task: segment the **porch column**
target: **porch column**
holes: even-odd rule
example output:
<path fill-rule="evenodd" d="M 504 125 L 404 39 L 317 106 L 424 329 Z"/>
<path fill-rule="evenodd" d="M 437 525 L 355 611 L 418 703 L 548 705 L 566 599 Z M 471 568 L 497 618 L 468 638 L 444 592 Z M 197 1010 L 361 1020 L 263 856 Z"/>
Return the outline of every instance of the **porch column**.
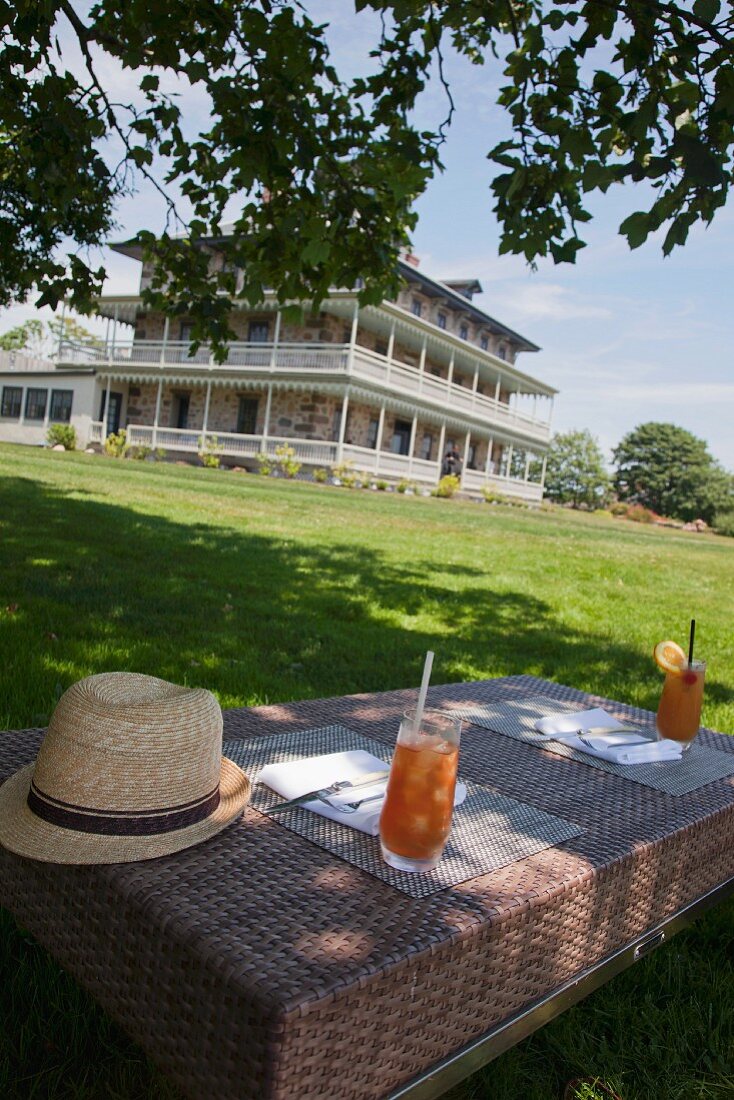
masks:
<path fill-rule="evenodd" d="M 510 443 L 507 454 L 506 475 L 505 475 L 508 479 L 511 475 L 512 464 L 513 450 L 513 445 L 514 444 Z"/>
<path fill-rule="evenodd" d="M 152 445 L 155 449 L 157 445 L 157 434 L 159 422 L 162 394 L 163 381 L 161 377 L 158 384 L 155 411 L 152 438 Z"/>
<path fill-rule="evenodd" d="M 554 404 L 554 398 L 552 395 L 550 398 L 550 407 L 547 424 L 548 424 L 549 429 L 551 424 L 553 412 Z"/>
<path fill-rule="evenodd" d="M 471 435 L 471 431 L 467 431 L 465 439 L 465 443 L 463 460 L 462 465 L 462 482 L 463 480 L 463 475 L 467 468 L 470 444 Z"/>
<path fill-rule="evenodd" d="M 343 459 L 343 450 L 348 410 L 349 398 L 348 392 L 345 392 L 342 405 L 341 415 L 338 439 L 337 454 L 337 463 L 340 464 Z"/>
<path fill-rule="evenodd" d="M 206 388 L 205 402 L 204 407 L 202 427 L 202 449 L 205 445 L 209 412 L 210 404 L 212 382 L 208 380 Z"/>
<path fill-rule="evenodd" d="M 103 442 L 108 437 L 110 396 L 111 390 L 111 374 L 107 380 L 106 394 L 105 399 L 105 406 L 103 426 Z"/>
<path fill-rule="evenodd" d="M 425 365 L 427 345 L 427 338 L 424 333 L 421 349 L 419 363 L 419 378 L 418 393 L 421 394 L 423 387 L 423 382 L 425 371 Z"/>
<path fill-rule="evenodd" d="M 375 472 L 379 472 L 379 460 L 382 446 L 382 442 L 384 430 L 385 414 L 386 409 L 384 404 L 381 404 L 380 410 L 375 449 L 376 453 L 375 462 Z"/>
<path fill-rule="evenodd" d="M 109 359 L 110 361 L 114 360 L 117 329 L 119 313 L 119 303 L 115 303 L 113 316 L 112 337 L 111 347 L 109 350 Z"/>
<path fill-rule="evenodd" d="M 442 422 L 439 438 L 438 455 L 438 473 L 440 479 L 441 473 L 441 468 L 443 463 L 445 444 L 446 426 L 445 422 Z"/>
<path fill-rule="evenodd" d="M 494 440 L 491 436 L 488 441 L 487 457 L 485 465 L 485 476 L 489 476 L 491 474 L 492 462 L 492 456 L 494 444 Z"/>
<path fill-rule="evenodd" d="M 62 308 L 59 329 L 59 335 L 57 351 L 57 359 L 60 359 L 61 355 L 62 347 L 64 340 L 64 326 L 66 307 L 66 299 L 64 298 L 62 302 Z M 109 326 L 109 319 L 108 324 Z"/>
<path fill-rule="evenodd" d="M 454 367 L 455 361 L 455 352 L 452 350 L 451 356 L 449 364 L 448 374 L 447 381 L 449 388 L 453 382 Z"/>
<path fill-rule="evenodd" d="M 160 358 L 159 360 L 161 365 L 165 364 L 166 358 L 167 344 L 168 342 L 170 326 L 170 319 L 167 314 L 164 319 L 163 336 L 161 348 Z"/>
<path fill-rule="evenodd" d="M 271 350 L 269 369 L 271 374 L 275 371 L 277 364 L 277 353 L 279 344 L 281 323 L 281 311 L 277 309 L 275 321 L 273 342 Z"/>
<path fill-rule="evenodd" d="M 501 386 L 501 375 L 499 372 L 495 389 L 495 402 L 498 403 L 500 402 Z"/>
<path fill-rule="evenodd" d="M 388 339 L 387 354 L 387 365 L 386 380 L 389 385 L 390 380 L 391 370 L 393 362 L 396 323 L 394 318 L 393 318 Z"/>
<path fill-rule="evenodd" d="M 478 366 L 475 368 L 472 385 L 472 405 L 475 406 L 476 404 L 476 398 L 478 386 L 479 370 Z"/>
<path fill-rule="evenodd" d="M 347 365 L 347 374 L 351 375 L 353 368 L 354 355 L 358 332 L 359 310 L 359 303 L 355 300 L 351 330 L 349 347 Z"/>
<path fill-rule="evenodd" d="M 265 453 L 267 453 L 267 438 L 269 433 L 272 397 L 273 387 L 271 382 L 267 389 L 266 405 L 265 410 L 262 437 L 262 448 Z"/>
<path fill-rule="evenodd" d="M 417 429 L 417 415 L 414 415 L 412 422 L 409 449 L 408 477 L 410 477 L 412 473 L 412 467 L 413 463 L 415 442 Z"/>

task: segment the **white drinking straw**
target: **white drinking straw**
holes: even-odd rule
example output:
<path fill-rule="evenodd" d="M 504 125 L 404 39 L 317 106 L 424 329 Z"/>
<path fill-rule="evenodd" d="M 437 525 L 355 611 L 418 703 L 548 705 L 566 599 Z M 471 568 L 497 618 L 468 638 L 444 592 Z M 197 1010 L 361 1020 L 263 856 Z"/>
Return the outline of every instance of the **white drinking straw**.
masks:
<path fill-rule="evenodd" d="M 420 731 L 421 723 L 423 715 L 434 656 L 434 652 L 427 651 L 423 672 L 423 675 L 415 713 L 414 730 L 416 734 Z"/>

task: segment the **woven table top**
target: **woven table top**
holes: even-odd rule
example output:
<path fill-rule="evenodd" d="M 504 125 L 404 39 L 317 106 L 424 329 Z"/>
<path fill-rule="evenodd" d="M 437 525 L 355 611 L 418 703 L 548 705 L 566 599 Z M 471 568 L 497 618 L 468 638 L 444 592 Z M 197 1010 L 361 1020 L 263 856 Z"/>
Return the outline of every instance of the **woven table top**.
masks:
<path fill-rule="evenodd" d="M 469 779 L 581 826 L 580 836 L 421 900 L 408 897 L 253 810 L 218 836 L 183 853 L 142 863 L 101 867 L 61 867 L 25 861 L 0 848 L 0 901 L 86 987 L 189 1097 L 375 1100 L 598 961 L 729 877 L 734 839 L 734 777 L 722 778 L 682 797 L 672 796 L 469 724 L 462 733 L 461 770 Z M 400 715 L 416 693 L 406 691 L 225 711 L 225 742 L 338 724 L 393 747 Z M 512 678 L 431 688 L 428 705 L 478 706 L 531 694 L 604 707 L 619 718 L 649 719 L 647 713 L 531 677 Z M 0 734 L 0 780 L 34 759 L 43 730 Z M 723 752 L 734 752 L 734 739 L 703 730 L 700 740 Z"/>

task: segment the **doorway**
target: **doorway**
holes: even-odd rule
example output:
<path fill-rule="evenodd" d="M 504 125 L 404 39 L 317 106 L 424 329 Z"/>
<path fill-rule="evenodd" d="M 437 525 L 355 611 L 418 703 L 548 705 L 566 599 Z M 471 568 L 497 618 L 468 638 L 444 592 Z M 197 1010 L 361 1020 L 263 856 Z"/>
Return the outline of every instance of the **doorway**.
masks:
<path fill-rule="evenodd" d="M 120 431 L 123 398 L 123 394 L 119 392 L 111 391 L 110 396 L 109 415 L 107 418 L 106 430 L 107 434 L 116 434 Z M 101 399 L 100 415 L 99 418 L 104 425 L 105 420 L 105 416 L 107 392 L 103 391 Z"/>
<path fill-rule="evenodd" d="M 412 430 L 412 423 L 396 419 L 394 423 L 394 427 L 390 449 L 392 453 L 402 455 L 408 455 L 410 448 L 410 441 Z"/>
<path fill-rule="evenodd" d="M 172 426 L 178 429 L 186 429 L 188 425 L 190 398 L 190 394 L 186 393 L 174 395 L 172 410 Z"/>

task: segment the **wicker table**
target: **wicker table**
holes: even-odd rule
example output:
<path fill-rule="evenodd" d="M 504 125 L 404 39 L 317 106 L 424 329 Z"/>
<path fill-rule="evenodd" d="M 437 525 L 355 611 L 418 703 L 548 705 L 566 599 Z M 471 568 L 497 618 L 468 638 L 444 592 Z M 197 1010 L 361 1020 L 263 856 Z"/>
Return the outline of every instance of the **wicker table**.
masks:
<path fill-rule="evenodd" d="M 96 868 L 60 867 L 25 861 L 0 849 L 0 900 L 190 1097 L 364 1100 L 387 1096 L 434 1097 L 626 965 L 731 888 L 734 839 L 734 778 L 720 780 L 677 798 L 469 725 L 461 741 L 463 774 L 584 827 L 582 836 L 423 900 L 411 899 L 250 809 L 242 822 L 197 848 L 152 862 Z M 226 740 L 338 723 L 392 746 L 400 714 L 415 693 L 396 692 L 226 712 Z M 607 705 L 619 718 L 649 715 L 530 677 L 515 678 L 432 688 L 429 703 L 475 706 L 523 694 Z M 33 730 L 0 736 L 0 779 L 33 759 L 43 731 Z M 704 731 L 700 737 L 722 751 L 734 752 L 734 739 Z"/>

